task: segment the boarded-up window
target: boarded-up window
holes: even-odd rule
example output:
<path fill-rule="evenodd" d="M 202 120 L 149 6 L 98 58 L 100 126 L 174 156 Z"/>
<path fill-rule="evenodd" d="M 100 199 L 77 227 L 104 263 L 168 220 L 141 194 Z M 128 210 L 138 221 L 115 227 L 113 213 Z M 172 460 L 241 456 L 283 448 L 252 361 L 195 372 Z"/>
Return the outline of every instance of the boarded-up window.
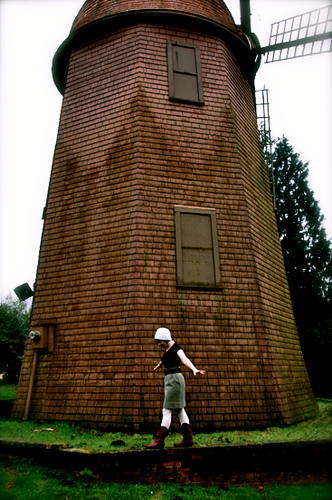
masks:
<path fill-rule="evenodd" d="M 168 58 L 169 80 L 169 96 L 171 100 L 200 104 L 204 104 L 199 47 L 195 45 L 182 44 L 178 42 L 168 41 Z"/>
<path fill-rule="evenodd" d="M 175 206 L 175 213 L 176 246 L 177 266 L 177 280 L 178 286 L 212 288 L 220 286 L 219 255 L 218 249 L 216 217 L 214 209 L 204 209 L 179 206 Z"/>

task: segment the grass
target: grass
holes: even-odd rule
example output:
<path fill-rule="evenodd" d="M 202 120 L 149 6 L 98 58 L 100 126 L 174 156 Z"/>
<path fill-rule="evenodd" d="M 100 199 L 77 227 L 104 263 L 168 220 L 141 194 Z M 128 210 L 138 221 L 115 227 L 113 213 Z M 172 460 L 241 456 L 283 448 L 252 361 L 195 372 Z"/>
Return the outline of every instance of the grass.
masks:
<path fill-rule="evenodd" d="M 153 436 L 149 434 L 126 434 L 118 432 L 109 432 L 83 429 L 77 426 L 59 422 L 48 423 L 14 420 L 10 418 L 2 418 L 0 422 L 0 439 L 16 439 L 24 441 L 31 441 L 62 445 L 62 447 L 83 449 L 87 451 L 122 451 L 142 449 L 144 445 L 151 441 Z M 195 444 L 202 447 L 235 444 L 246 444 L 315 439 L 332 439 L 332 400 L 318 400 L 319 414 L 315 419 L 284 427 L 270 427 L 263 430 L 229 431 L 206 433 L 199 433 L 194 436 Z M 172 447 L 176 441 L 181 440 L 181 435 L 176 432 L 171 432 L 166 441 L 166 447 Z M 112 444 L 117 441 L 125 444 L 120 445 Z"/>
<path fill-rule="evenodd" d="M 15 399 L 17 388 L 17 386 L 12 384 L 6 384 L 4 385 L 0 384 L 0 400 L 11 400 Z"/>
<path fill-rule="evenodd" d="M 106 483 L 95 482 L 92 472 L 87 469 L 75 475 L 38 466 L 31 461 L 8 458 L 0 464 L 0 484 L 1 500 L 58 500 L 81 500 L 85 499 L 96 500 L 144 500 L 148 499 L 155 500 L 277 500 L 332 500 L 332 484 L 279 485 L 263 486 L 256 488 L 247 486 L 231 487 L 220 486 L 206 487 L 186 485 L 164 484 L 157 485 Z"/>
<path fill-rule="evenodd" d="M 69 473 L 40 466 L 29 460 L 10 457 L 0 457 L 0 500 L 61 500 L 89 499 L 94 500 L 215 500 L 332 500 L 332 484 L 276 485 L 262 486 L 258 488 L 243 486 L 226 487 L 222 485 L 218 486 L 204 487 L 190 485 L 168 484 L 149 485 L 143 484 L 128 484 L 99 482 L 90 469 L 75 473 Z M 85 430 L 77 426 L 59 422 L 45 423 L 29 421 L 24 422 L 3 417 L 0 421 L 0 438 L 60 444 L 65 447 L 83 449 L 87 451 L 113 451 L 141 449 L 152 439 L 152 435 L 114 433 L 95 430 Z M 230 431 L 195 434 L 195 443 L 201 446 L 217 446 L 231 444 L 246 444 L 267 442 L 332 438 L 332 400 L 318 400 L 319 415 L 314 419 L 287 427 L 271 427 L 263 430 L 243 431 Z M 0 386 L 0 399 L 14 399 L 16 390 L 16 386 Z M 180 439 L 180 434 L 173 432 L 167 439 L 167 448 Z M 118 446 L 111 443 L 121 440 L 126 444 Z"/>

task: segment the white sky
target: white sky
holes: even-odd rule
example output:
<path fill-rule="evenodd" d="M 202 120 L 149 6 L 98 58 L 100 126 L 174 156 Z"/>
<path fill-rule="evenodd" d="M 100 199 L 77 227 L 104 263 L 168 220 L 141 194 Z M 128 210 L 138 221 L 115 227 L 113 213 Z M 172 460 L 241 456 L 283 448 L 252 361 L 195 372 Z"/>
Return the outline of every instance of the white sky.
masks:
<path fill-rule="evenodd" d="M 32 288 L 35 281 L 42 227 L 41 216 L 46 199 L 59 120 L 62 98 L 52 81 L 51 66 L 54 53 L 69 33 L 72 23 L 84 0 L 0 0 L 0 298 L 7 296 L 17 286 L 27 281 Z M 327 54 L 270 64 L 262 64 L 256 79 L 256 89 L 261 89 L 265 86 L 269 91 L 272 134 L 274 138 L 285 135 L 303 162 L 309 162 L 310 175 L 309 181 L 325 217 L 325 227 L 330 239 L 332 235 L 332 205 L 330 192 L 332 185 L 332 54 Z M 282 19 L 331 4 L 330 0 L 251 0 L 251 16 L 252 31 L 258 35 L 262 46 L 268 44 L 270 24 Z M 239 0 L 225 0 L 236 22 L 240 23 Z"/>

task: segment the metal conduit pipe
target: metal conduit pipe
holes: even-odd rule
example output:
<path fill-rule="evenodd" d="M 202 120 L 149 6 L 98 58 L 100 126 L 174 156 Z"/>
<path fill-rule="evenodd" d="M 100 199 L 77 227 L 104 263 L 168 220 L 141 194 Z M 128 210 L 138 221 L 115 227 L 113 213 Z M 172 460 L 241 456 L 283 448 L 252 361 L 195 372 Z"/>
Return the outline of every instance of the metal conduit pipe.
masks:
<path fill-rule="evenodd" d="M 240 8 L 241 24 L 243 31 L 246 35 L 251 35 L 251 21 L 250 16 L 251 18 L 250 0 L 240 0 Z"/>

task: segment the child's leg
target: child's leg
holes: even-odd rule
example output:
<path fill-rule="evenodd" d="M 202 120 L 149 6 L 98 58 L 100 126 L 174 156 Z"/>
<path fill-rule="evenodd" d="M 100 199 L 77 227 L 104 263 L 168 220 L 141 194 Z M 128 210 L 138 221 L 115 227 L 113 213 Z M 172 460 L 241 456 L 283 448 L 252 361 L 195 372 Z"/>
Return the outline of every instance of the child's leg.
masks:
<path fill-rule="evenodd" d="M 182 409 L 176 409 L 176 412 L 178 416 L 180 423 L 181 427 L 184 424 L 189 424 L 189 418 L 184 408 L 180 408 Z"/>
<path fill-rule="evenodd" d="M 161 424 L 162 427 L 166 427 L 168 429 L 170 428 L 172 417 L 172 410 L 163 408 L 163 416 Z"/>

